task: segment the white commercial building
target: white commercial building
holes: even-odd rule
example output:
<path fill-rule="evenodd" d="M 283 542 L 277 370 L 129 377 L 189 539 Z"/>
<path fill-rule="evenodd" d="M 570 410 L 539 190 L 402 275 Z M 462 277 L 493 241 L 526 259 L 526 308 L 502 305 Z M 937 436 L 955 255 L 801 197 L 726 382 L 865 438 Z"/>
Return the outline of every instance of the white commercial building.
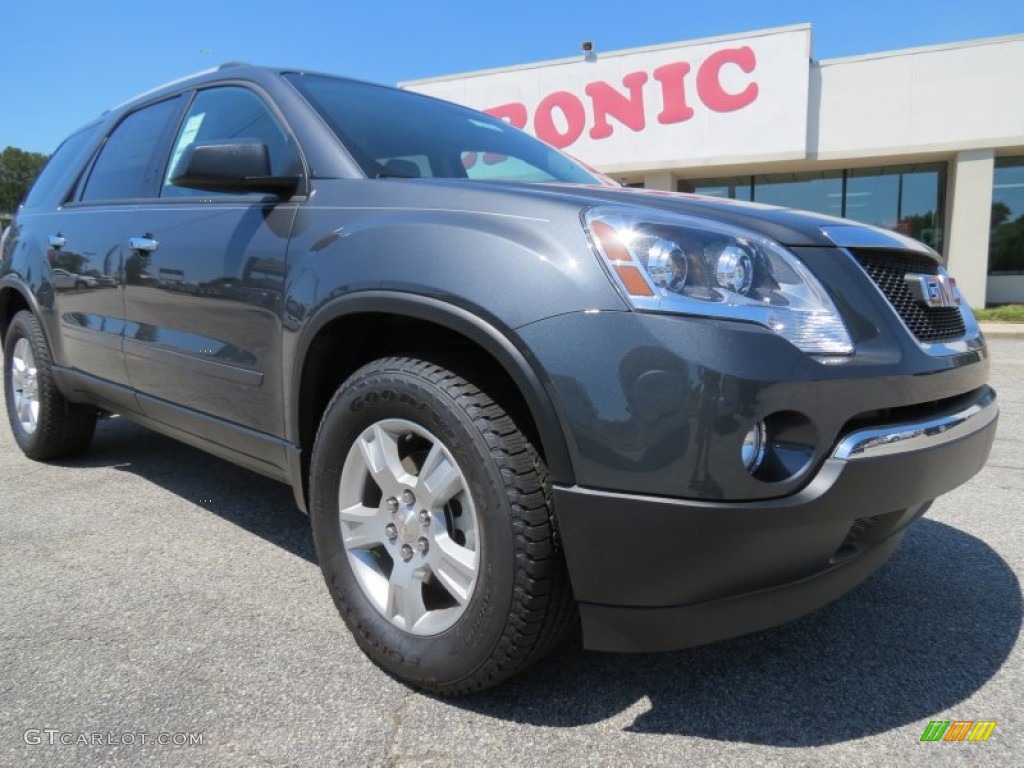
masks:
<path fill-rule="evenodd" d="M 1024 36 L 977 40 L 822 61 L 811 59 L 811 25 L 799 25 L 737 35 L 622 51 L 589 53 L 572 58 L 405 83 L 403 87 L 462 103 L 504 118 L 624 183 L 662 190 L 690 192 L 797 207 L 850 218 L 901 231 L 929 243 L 943 255 L 972 307 L 1024 299 Z"/>

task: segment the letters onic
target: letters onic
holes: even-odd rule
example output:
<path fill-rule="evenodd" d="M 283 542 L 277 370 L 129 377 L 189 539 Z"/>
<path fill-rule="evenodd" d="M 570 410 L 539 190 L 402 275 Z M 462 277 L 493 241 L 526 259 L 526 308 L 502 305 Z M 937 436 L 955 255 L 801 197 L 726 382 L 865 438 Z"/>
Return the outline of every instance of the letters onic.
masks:
<path fill-rule="evenodd" d="M 584 90 L 591 103 L 593 123 L 589 131 L 589 138 L 599 140 L 612 136 L 614 132 L 609 116 L 636 133 L 646 129 L 645 87 L 651 78 L 659 84 L 662 107 L 656 118 L 660 124 L 681 123 L 693 118 L 694 110 L 687 101 L 687 78 L 692 68 L 688 62 L 675 62 L 658 67 L 649 74 L 642 71 L 629 73 L 622 78 L 622 90 L 611 84 L 600 80 L 589 83 Z M 758 84 L 752 80 L 736 93 L 727 91 L 722 83 L 722 71 L 727 65 L 736 67 L 746 74 L 752 74 L 758 64 L 752 47 L 742 46 L 715 51 L 701 63 L 696 74 L 696 91 L 700 103 L 714 112 L 729 112 L 741 109 L 753 103 L 759 96 Z M 543 97 L 533 113 L 533 129 L 538 138 L 558 148 L 568 147 L 583 135 L 587 120 L 587 111 L 582 98 L 568 91 L 556 91 Z M 529 111 L 524 103 L 512 102 L 484 110 L 489 114 L 504 120 L 519 128 L 526 128 L 529 121 Z"/>

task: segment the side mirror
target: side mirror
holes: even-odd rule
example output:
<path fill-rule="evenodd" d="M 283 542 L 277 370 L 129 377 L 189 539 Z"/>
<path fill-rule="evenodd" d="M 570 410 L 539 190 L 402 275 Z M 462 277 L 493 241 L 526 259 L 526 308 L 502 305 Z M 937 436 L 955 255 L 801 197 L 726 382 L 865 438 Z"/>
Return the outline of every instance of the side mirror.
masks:
<path fill-rule="evenodd" d="M 268 146 L 260 142 L 247 141 L 243 142 L 216 142 L 194 143 L 185 152 L 178 162 L 176 174 L 170 180 L 176 186 L 204 190 L 243 193 L 260 191 L 285 196 L 295 191 L 300 181 L 299 176 L 272 176 L 271 171 Z"/>

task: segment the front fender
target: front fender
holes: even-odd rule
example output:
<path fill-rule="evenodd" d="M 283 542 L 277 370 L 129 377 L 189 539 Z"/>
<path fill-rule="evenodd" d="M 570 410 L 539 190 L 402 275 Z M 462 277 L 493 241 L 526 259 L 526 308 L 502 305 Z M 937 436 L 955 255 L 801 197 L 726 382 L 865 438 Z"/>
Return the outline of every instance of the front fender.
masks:
<path fill-rule="evenodd" d="M 528 350 L 514 343 L 515 335 L 510 328 L 500 328 L 469 310 L 435 298 L 390 290 L 366 290 L 338 296 L 321 306 L 294 338 L 285 358 L 293 360 L 289 379 L 286 383 L 287 423 L 292 442 L 298 444 L 299 394 L 305 359 L 314 340 L 322 329 L 333 321 L 346 316 L 365 313 L 382 313 L 402 316 L 434 323 L 461 335 L 483 348 L 497 361 L 519 389 L 536 424 L 549 469 L 555 482 L 572 484 L 574 475 L 567 446 L 561 428 L 561 423 L 536 362 Z"/>
<path fill-rule="evenodd" d="M 587 309 L 618 310 L 628 309 L 599 264 L 580 223 L 578 207 L 550 205 L 545 217 L 462 210 L 383 206 L 362 208 L 340 206 L 300 207 L 289 246 L 289 297 L 299 311 L 310 314 L 340 295 L 365 290 L 392 290 L 434 297 L 496 319 L 511 329 L 559 314 Z"/>

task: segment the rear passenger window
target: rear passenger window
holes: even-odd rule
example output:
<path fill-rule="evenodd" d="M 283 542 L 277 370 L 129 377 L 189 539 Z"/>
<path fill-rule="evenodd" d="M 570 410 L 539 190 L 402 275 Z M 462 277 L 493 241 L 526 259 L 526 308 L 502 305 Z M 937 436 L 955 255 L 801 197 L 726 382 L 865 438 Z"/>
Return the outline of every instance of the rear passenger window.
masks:
<path fill-rule="evenodd" d="M 106 142 L 89 175 L 81 199 L 85 201 L 132 199 L 155 195 L 156 179 L 160 169 L 158 150 L 167 138 L 181 105 L 181 97 L 176 97 L 141 109 L 127 116 L 115 129 Z"/>
<path fill-rule="evenodd" d="M 97 138 L 101 127 L 101 123 L 95 123 L 68 137 L 50 158 L 37 178 L 24 202 L 25 208 L 46 207 L 55 207 L 64 202 L 73 184 Z"/>

